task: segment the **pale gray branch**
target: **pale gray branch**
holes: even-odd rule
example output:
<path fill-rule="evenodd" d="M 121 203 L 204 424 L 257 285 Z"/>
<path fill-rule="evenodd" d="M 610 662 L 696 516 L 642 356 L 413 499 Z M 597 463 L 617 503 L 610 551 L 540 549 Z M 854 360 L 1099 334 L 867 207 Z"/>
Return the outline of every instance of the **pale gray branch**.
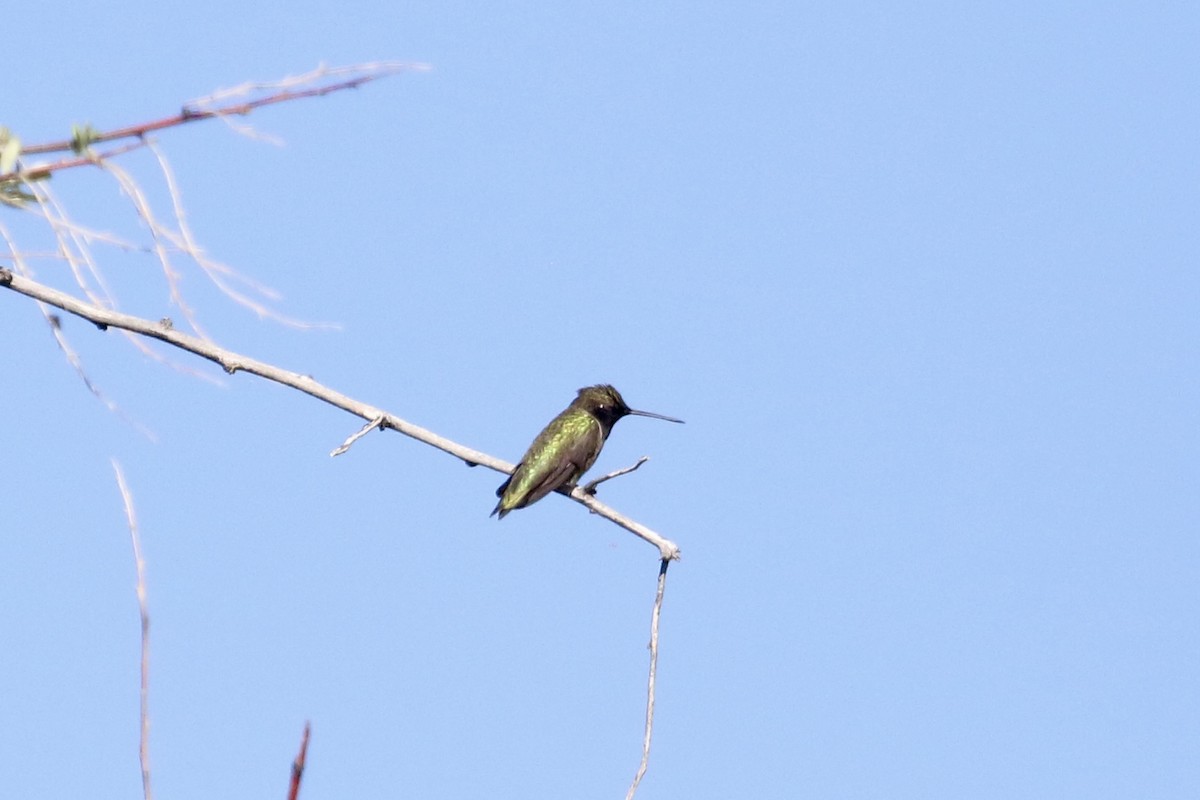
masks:
<path fill-rule="evenodd" d="M 112 464 L 123 501 L 132 542 L 136 571 L 136 590 L 141 626 L 140 691 L 140 713 L 139 757 L 142 779 L 144 800 L 153 800 L 148 746 L 149 740 L 148 686 L 149 674 L 149 621 L 145 573 L 145 563 L 142 552 L 133 500 L 119 462 L 114 458 Z"/>
<path fill-rule="evenodd" d="M 515 468 L 512 464 L 443 437 L 390 413 L 357 400 L 319 383 L 309 376 L 283 369 L 262 361 L 224 349 L 207 340 L 175 330 L 172 326 L 89 304 L 69 294 L 0 268 L 0 286 L 51 305 L 92 322 L 102 329 L 113 327 L 156 339 L 214 362 L 230 374 L 243 371 L 295 389 L 368 421 L 384 420 L 380 427 L 392 429 L 456 457 L 471 465 L 482 465 L 499 472 L 511 474 Z M 662 559 L 667 561 L 679 558 L 680 552 L 676 544 L 643 525 L 621 514 L 587 494 L 582 488 L 577 487 L 569 494 L 572 499 L 658 548 Z"/>
<path fill-rule="evenodd" d="M 647 772 L 652 735 L 655 705 L 656 677 L 658 650 L 659 625 L 665 590 L 666 574 L 670 561 L 664 558 L 661 563 L 654 606 L 652 614 L 651 632 L 649 645 L 650 659 L 647 700 L 642 755 L 639 767 L 628 791 L 626 800 L 632 800 L 642 779 Z"/>

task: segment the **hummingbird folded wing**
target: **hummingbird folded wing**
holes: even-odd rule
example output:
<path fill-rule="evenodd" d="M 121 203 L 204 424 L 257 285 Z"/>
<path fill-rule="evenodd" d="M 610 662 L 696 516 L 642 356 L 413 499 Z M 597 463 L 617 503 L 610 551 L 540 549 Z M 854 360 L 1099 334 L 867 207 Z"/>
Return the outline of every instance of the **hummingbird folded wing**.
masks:
<path fill-rule="evenodd" d="M 600 421 L 588 412 L 571 413 L 576 410 L 570 407 L 556 418 L 536 438 L 510 478 L 497 490 L 500 500 L 493 512 L 502 518 L 512 510 L 523 508 L 539 500 L 555 490 L 576 482 L 594 463 L 604 443 L 606 432 Z"/>
<path fill-rule="evenodd" d="M 578 466 L 570 462 L 562 462 L 543 474 L 537 482 L 531 485 L 528 491 L 521 499 L 519 507 L 525 507 L 541 499 L 551 492 L 571 482 Z"/>

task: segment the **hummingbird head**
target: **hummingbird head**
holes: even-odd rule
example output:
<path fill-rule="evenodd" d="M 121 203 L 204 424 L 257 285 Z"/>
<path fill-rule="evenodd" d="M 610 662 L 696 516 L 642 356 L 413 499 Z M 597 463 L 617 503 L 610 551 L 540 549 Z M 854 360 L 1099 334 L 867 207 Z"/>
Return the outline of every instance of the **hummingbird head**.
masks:
<path fill-rule="evenodd" d="M 682 420 L 654 413 L 637 410 L 630 408 L 616 389 L 610 385 L 596 385 L 579 389 L 578 395 L 572 405 L 583 409 L 598 419 L 607 435 L 615 422 L 625 416 L 632 415 L 654 418 L 682 424 Z"/>

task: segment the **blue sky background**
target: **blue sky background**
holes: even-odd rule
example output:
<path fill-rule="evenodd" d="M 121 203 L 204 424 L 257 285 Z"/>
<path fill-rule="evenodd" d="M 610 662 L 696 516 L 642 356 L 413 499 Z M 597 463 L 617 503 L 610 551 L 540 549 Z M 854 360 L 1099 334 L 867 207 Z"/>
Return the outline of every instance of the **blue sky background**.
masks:
<path fill-rule="evenodd" d="M 288 141 L 280 150 L 207 122 L 161 134 L 197 235 L 213 255 L 284 292 L 282 312 L 342 324 L 339 332 L 283 329 L 229 303 L 193 269 L 183 288 L 220 344 L 298 371 L 466 444 L 512 460 L 581 385 L 611 381 L 634 406 L 686 418 L 686 427 L 633 418 L 619 423 L 596 471 L 653 456 L 642 471 L 602 486 L 601 498 L 681 544 L 664 607 L 658 712 L 651 766 L 639 798 L 1192 798 L 1200 794 L 1200 503 L 1198 10 L 1187 3 L 203 3 L 130 2 L 109 11 L 72 1 L 23 9 L 0 117 L 28 143 L 66 137 L 73 121 L 108 128 L 164 116 L 216 88 L 378 58 L 428 62 L 434 70 L 256 113 L 248 122 Z M 302 798 L 622 798 L 640 755 L 649 620 L 657 551 L 556 496 L 498 522 L 488 518 L 499 478 L 394 434 L 369 436 L 337 460 L 327 456 L 360 423 L 297 392 L 188 360 L 223 387 L 167 369 L 75 318 L 63 323 L 94 381 L 158 440 L 150 442 L 88 395 L 27 299 L 2 295 L 5 499 L 0 516 L 0 797 L 138 797 L 138 624 L 132 552 L 109 458 L 122 461 L 141 517 L 152 616 L 151 759 L 159 798 L 281 798 L 305 719 L 314 727 Z M 79 222 L 144 238 L 110 178 L 78 169 L 52 181 Z M 150 256 L 99 251 L 123 309 L 153 319 L 179 315 Z M 2 209 L 0 219 L 30 252 L 48 247 L 33 219 Z M 160 204 L 166 196 L 144 152 L 122 159 Z M 71 287 L 64 265 L 40 260 L 39 279 Z"/>

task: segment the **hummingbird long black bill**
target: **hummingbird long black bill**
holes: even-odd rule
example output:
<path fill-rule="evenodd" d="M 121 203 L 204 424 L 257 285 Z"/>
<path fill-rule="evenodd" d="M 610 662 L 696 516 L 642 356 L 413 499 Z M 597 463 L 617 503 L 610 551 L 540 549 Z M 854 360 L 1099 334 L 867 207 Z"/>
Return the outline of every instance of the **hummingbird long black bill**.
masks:
<path fill-rule="evenodd" d="M 675 423 L 684 424 L 683 420 L 655 413 L 630 409 L 627 414 L 663 420 Z"/>

